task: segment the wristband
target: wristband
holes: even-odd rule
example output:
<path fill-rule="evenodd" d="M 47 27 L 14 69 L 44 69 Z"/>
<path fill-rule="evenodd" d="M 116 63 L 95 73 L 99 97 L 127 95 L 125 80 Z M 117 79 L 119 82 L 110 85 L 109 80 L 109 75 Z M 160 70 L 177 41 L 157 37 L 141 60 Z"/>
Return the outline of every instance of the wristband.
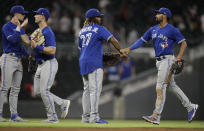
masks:
<path fill-rule="evenodd" d="M 16 28 L 16 31 L 20 32 L 20 27 L 18 25 Z"/>
<path fill-rule="evenodd" d="M 42 46 L 37 45 L 35 49 L 36 49 L 40 52 L 43 52 L 44 47 Z"/>

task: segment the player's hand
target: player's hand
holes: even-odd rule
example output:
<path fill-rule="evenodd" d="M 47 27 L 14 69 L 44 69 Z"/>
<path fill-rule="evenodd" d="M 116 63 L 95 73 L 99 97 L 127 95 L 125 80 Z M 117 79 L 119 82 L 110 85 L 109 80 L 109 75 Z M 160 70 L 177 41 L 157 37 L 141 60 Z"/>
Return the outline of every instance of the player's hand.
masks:
<path fill-rule="evenodd" d="M 26 18 L 21 25 L 21 27 L 25 27 L 28 23 L 28 18 Z"/>
<path fill-rule="evenodd" d="M 178 63 L 178 65 L 181 65 L 182 63 L 182 59 L 179 57 L 178 56 L 176 60 Z"/>
<path fill-rule="evenodd" d="M 124 54 L 127 54 L 131 51 L 130 48 L 124 48 L 126 49 L 121 49 L 120 52 Z"/>
<path fill-rule="evenodd" d="M 121 55 L 120 53 L 120 58 L 121 58 L 126 61 L 128 58 L 127 54 L 123 53 Z"/>
<path fill-rule="evenodd" d="M 36 48 L 37 45 L 35 41 L 33 40 L 32 39 L 30 43 L 31 47 L 32 48 Z"/>
<path fill-rule="evenodd" d="M 20 22 L 16 16 L 14 16 L 14 24 L 17 24 L 15 25 L 20 26 Z"/>

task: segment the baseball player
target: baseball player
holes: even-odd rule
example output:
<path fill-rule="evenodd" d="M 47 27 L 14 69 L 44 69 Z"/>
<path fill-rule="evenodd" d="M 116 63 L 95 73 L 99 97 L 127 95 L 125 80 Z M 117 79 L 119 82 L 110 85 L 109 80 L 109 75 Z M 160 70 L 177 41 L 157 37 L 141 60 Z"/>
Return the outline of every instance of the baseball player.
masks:
<path fill-rule="evenodd" d="M 172 76 L 171 80 L 168 87 L 165 81 L 170 70 L 170 67 L 172 63 L 173 63 L 175 59 L 173 49 L 173 48 L 176 42 L 177 43 L 181 45 L 179 52 L 176 58 L 176 61 L 180 61 L 187 46 L 186 41 L 184 37 L 180 32 L 180 31 L 168 23 L 168 19 L 171 18 L 172 14 L 168 8 L 160 8 L 159 10 L 155 10 L 156 18 L 156 20 L 159 24 L 152 27 L 147 30 L 141 38 L 128 48 L 120 50 L 124 53 L 129 53 L 130 51 L 135 49 L 138 48 L 149 40 L 152 39 L 155 51 L 156 57 L 156 64 L 158 71 L 156 88 L 157 96 L 156 101 L 155 108 L 152 115 L 150 116 L 143 116 L 143 119 L 154 124 L 160 124 L 160 119 L 163 108 L 165 102 L 166 94 L 166 90 L 167 88 L 175 94 L 180 100 L 185 108 L 187 109 L 188 113 L 188 121 L 191 122 L 198 108 L 198 104 L 192 104 L 189 100 L 188 98 L 183 92 L 177 85 L 174 79 L 174 76 Z"/>
<path fill-rule="evenodd" d="M 24 20 L 25 14 L 29 13 L 28 12 L 24 10 L 24 7 L 19 5 L 15 5 L 17 6 L 13 6 L 10 10 L 10 15 L 11 13 L 12 17 L 11 21 L 5 24 L 2 28 L 2 38 L 3 54 L 1 58 L 1 71 L 2 81 L 0 89 L 0 122 L 5 121 L 7 120 L 2 117 L 3 105 L 5 99 L 6 99 L 9 88 L 10 88 L 9 101 L 11 116 L 10 121 L 15 122 L 26 122 L 22 118 L 18 116 L 17 110 L 17 106 L 18 96 L 20 90 L 20 86 L 22 78 L 23 73 L 23 69 L 21 61 L 22 56 L 29 56 L 29 55 L 25 48 L 21 43 L 23 36 L 23 38 L 27 37 L 27 38 L 22 40 L 28 44 L 29 42 L 27 35 L 26 35 L 24 30 L 23 27 L 27 25 L 28 21 L 28 19 Z M 21 21 L 24 23 L 20 24 L 20 22 Z"/>
<path fill-rule="evenodd" d="M 70 100 L 64 100 L 51 93 L 50 90 L 51 87 L 55 78 L 58 68 L 58 63 L 55 57 L 56 49 L 56 45 L 55 36 L 53 32 L 49 26 L 47 25 L 47 21 L 50 15 L 49 11 L 45 8 L 41 8 L 36 11 L 33 11 L 36 13 L 34 17 L 35 17 L 35 23 L 37 23 L 44 37 L 45 41 L 42 45 L 38 45 L 34 40 L 31 40 L 31 47 L 34 48 L 35 54 L 35 60 L 37 61 L 38 65 L 37 71 L 36 71 L 34 79 L 34 94 L 36 95 L 40 94 L 46 109 L 48 119 L 42 121 L 42 122 L 53 123 L 58 123 L 58 118 L 56 114 L 55 109 L 54 102 L 61 106 L 62 112 L 61 117 L 64 118 L 66 117 L 70 104 Z"/>
<path fill-rule="evenodd" d="M 103 70 L 102 56 L 103 54 L 102 41 L 105 40 L 111 42 L 118 51 L 120 52 L 120 46 L 118 42 L 113 36 L 105 27 L 101 25 L 101 18 L 103 15 L 97 9 L 93 8 L 87 11 L 85 15 L 86 19 L 83 28 L 80 30 L 78 38 L 78 47 L 80 51 L 79 66 L 80 64 L 80 73 L 82 76 L 83 81 L 84 85 L 84 89 L 82 99 L 83 112 L 82 117 L 82 123 L 98 123 L 102 124 L 109 123 L 106 121 L 101 119 L 99 115 L 98 108 L 101 91 L 102 90 Z"/>

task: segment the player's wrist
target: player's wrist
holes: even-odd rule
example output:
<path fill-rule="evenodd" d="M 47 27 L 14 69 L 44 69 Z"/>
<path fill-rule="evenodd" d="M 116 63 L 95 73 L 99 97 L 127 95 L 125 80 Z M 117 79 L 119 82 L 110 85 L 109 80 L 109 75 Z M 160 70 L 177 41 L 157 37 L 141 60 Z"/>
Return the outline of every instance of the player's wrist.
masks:
<path fill-rule="evenodd" d="M 181 61 L 181 58 L 179 57 L 178 56 L 176 60 L 178 61 Z"/>
<path fill-rule="evenodd" d="M 43 52 L 44 48 L 45 47 L 41 46 L 38 45 L 34 48 L 40 52 Z"/>
<path fill-rule="evenodd" d="M 16 27 L 16 31 L 20 32 L 21 28 L 22 27 L 18 26 Z"/>

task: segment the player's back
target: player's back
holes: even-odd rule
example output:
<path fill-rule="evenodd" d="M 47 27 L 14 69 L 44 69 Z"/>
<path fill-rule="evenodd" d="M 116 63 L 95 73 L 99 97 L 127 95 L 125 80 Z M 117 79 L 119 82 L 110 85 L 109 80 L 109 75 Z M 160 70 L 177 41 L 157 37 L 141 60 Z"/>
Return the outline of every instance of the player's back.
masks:
<path fill-rule="evenodd" d="M 102 28 L 102 26 L 95 24 L 90 24 L 88 25 L 81 29 L 81 30 L 79 34 L 79 44 L 81 47 L 81 57 L 79 58 L 84 59 L 92 60 L 91 59 L 101 58 L 102 56 L 102 39 L 100 39 L 100 28 Z"/>
<path fill-rule="evenodd" d="M 102 45 L 103 40 L 108 40 L 112 34 L 103 26 L 96 24 L 88 24 L 81 29 L 79 33 L 79 47 L 81 51 L 81 54 L 79 60 L 81 72 L 83 74 L 94 70 L 98 68 L 103 68 L 102 59 L 103 50 Z"/>

